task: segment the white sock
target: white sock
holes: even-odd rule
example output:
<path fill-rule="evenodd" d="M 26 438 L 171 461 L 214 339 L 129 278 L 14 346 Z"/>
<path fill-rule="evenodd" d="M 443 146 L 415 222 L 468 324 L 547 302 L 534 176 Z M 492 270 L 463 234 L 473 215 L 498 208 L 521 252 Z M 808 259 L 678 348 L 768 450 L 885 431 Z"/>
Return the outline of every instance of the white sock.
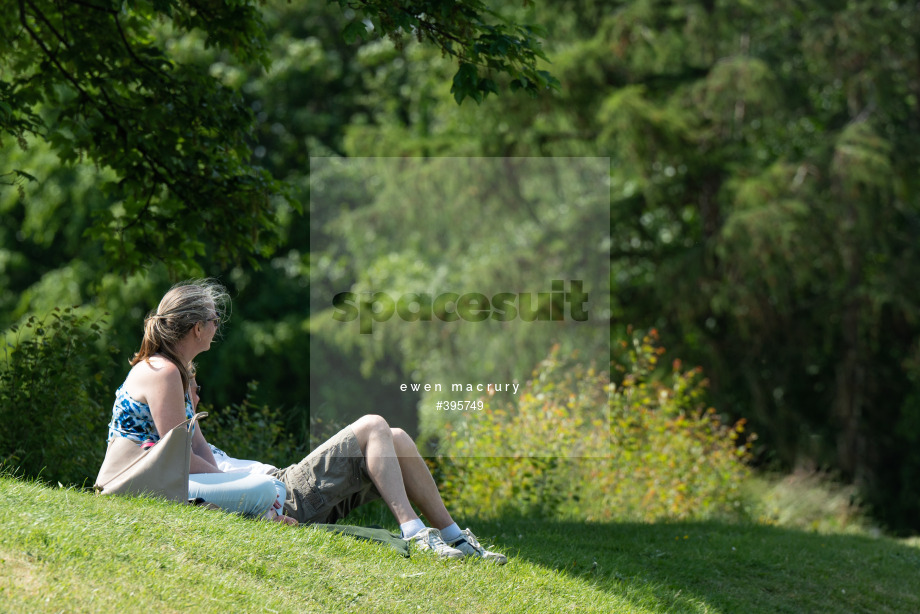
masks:
<path fill-rule="evenodd" d="M 419 518 L 415 518 L 400 525 L 401 534 L 404 539 L 410 538 L 420 531 L 425 528 L 424 524 Z"/>
<path fill-rule="evenodd" d="M 440 530 L 441 535 L 444 541 L 449 543 L 455 541 L 461 537 L 462 537 L 461 531 L 456 523 L 454 523 Z"/>

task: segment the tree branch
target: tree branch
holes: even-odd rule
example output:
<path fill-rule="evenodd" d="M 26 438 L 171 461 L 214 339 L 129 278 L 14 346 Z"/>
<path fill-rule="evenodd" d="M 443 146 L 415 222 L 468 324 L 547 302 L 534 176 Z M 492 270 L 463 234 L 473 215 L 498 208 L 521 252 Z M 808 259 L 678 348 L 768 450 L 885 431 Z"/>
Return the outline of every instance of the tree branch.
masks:
<path fill-rule="evenodd" d="M 118 13 L 113 11 L 112 16 L 125 49 L 134 61 L 143 68 L 155 76 L 159 78 L 163 77 L 165 73 L 155 70 L 149 66 L 136 55 L 129 42 L 120 22 Z"/>
<path fill-rule="evenodd" d="M 65 79 L 72 84 L 75 89 L 88 100 L 92 100 L 92 96 L 82 87 L 76 78 L 63 66 L 55 53 L 49 48 L 38 34 L 29 25 L 26 16 L 26 2 L 30 5 L 40 19 L 53 29 L 41 12 L 29 0 L 19 0 L 20 14 L 20 22 L 29 35 Z M 180 186 L 181 182 L 173 183 L 158 169 L 159 165 L 144 147 L 139 144 L 135 147 L 143 159 L 148 169 L 153 175 L 155 180 L 166 186 L 171 190 L 181 192 L 175 189 Z M 114 125 L 121 135 L 124 142 L 125 151 L 130 150 L 127 141 L 127 131 L 124 125 L 113 115 L 109 113 L 100 105 L 95 105 L 94 109 Z M 110 107 L 117 108 L 121 105 L 115 105 L 104 87 L 100 87 L 99 92 L 106 100 Z M 139 213 L 146 213 L 149 209 L 145 206 Z M 55 32 L 56 36 L 60 39 L 59 35 Z M 62 41 L 66 47 L 66 42 Z"/>
<path fill-rule="evenodd" d="M 54 26 L 40 10 L 29 0 L 28 1 L 29 6 L 33 9 L 34 13 L 50 30 L 66 49 L 70 50 L 70 46 L 67 40 L 59 33 L 57 31 Z M 20 0 L 20 13 L 22 18 L 21 22 L 28 31 L 34 35 L 25 23 L 24 18 L 25 8 L 23 0 Z"/>
<path fill-rule="evenodd" d="M 150 205 L 156 189 L 156 185 L 152 185 L 145 203 L 142 208 L 130 223 L 123 225 L 120 229 L 120 233 L 123 233 L 138 223 L 149 210 Z"/>
<path fill-rule="evenodd" d="M 89 2 L 85 2 L 80 0 L 68 0 L 69 4 L 74 4 L 102 12 L 112 15 L 118 15 L 118 10 L 109 8 L 96 5 Z"/>

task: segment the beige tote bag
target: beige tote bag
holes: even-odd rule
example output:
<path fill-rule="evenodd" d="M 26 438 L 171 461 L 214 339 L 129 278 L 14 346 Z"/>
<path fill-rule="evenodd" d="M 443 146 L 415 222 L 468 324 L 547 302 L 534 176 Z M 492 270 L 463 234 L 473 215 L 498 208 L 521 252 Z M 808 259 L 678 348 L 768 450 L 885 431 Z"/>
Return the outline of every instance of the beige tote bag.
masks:
<path fill-rule="evenodd" d="M 199 419 L 208 416 L 207 412 L 201 412 L 172 429 L 153 446 L 145 450 L 138 442 L 117 435 L 109 444 L 94 487 L 100 494 L 142 494 L 156 496 L 179 502 L 188 502 L 188 485 L 193 427 Z"/>

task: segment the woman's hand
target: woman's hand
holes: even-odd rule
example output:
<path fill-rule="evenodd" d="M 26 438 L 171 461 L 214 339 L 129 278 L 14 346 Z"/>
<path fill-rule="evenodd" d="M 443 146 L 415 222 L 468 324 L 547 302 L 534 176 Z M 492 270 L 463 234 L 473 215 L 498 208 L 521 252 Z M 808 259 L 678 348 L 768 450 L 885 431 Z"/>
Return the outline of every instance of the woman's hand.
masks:
<path fill-rule="evenodd" d="M 270 521 L 283 523 L 292 526 L 296 526 L 300 523 L 296 519 L 283 515 L 279 511 L 281 508 L 281 504 L 276 500 L 273 505 L 269 510 L 262 518 Z"/>
<path fill-rule="evenodd" d="M 190 474 L 213 473 L 224 473 L 217 466 L 209 462 L 205 459 L 198 455 L 193 451 L 190 457 Z"/>

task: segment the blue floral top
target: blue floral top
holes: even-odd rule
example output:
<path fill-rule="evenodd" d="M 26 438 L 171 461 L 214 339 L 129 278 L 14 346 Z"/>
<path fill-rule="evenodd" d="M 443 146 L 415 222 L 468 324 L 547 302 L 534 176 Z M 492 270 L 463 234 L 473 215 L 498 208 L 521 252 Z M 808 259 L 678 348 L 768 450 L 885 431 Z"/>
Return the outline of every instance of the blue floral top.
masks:
<path fill-rule="evenodd" d="M 136 401 L 127 393 L 122 385 L 117 391 L 111 420 L 109 424 L 107 441 L 109 442 L 116 436 L 122 436 L 141 443 L 147 441 L 158 442 L 160 438 L 154 423 L 149 405 Z M 185 412 L 188 419 L 194 416 L 190 397 L 186 395 L 185 400 Z"/>

